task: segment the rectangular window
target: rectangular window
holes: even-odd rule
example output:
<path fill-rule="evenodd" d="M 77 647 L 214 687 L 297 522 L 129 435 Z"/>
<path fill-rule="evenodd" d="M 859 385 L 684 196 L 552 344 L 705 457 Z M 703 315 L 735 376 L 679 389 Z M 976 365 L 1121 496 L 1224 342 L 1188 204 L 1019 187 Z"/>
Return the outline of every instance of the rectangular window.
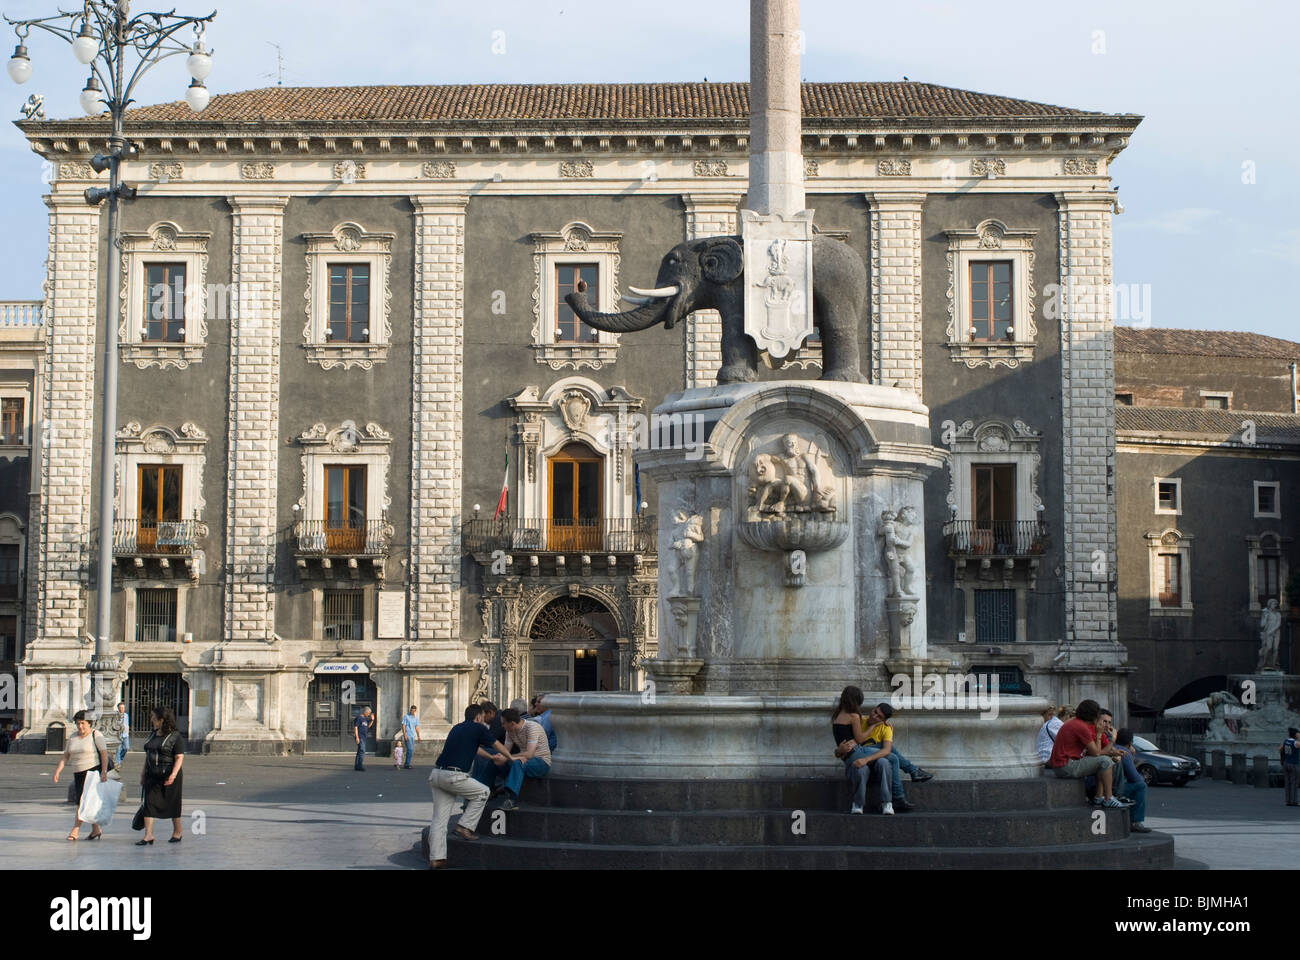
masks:
<path fill-rule="evenodd" d="M 1174 479 L 1156 479 L 1156 499 L 1155 512 L 1160 513 L 1181 513 L 1180 481 Z"/>
<path fill-rule="evenodd" d="M 7 661 L 11 662 L 17 660 L 17 616 L 0 616 L 0 661 Z"/>
<path fill-rule="evenodd" d="M 1256 557 L 1256 581 L 1258 593 L 1257 599 L 1261 608 L 1266 607 L 1270 599 L 1280 600 L 1279 578 L 1280 570 L 1280 556 L 1261 555 Z"/>
<path fill-rule="evenodd" d="M 145 277 L 145 309 L 141 340 L 146 342 L 169 343 L 183 343 L 185 339 L 184 322 L 185 308 L 186 265 L 182 263 L 149 263 L 144 265 Z"/>
<path fill-rule="evenodd" d="M 1012 264 L 1008 261 L 978 261 L 970 263 L 970 340 L 975 341 L 1010 340 L 1014 332 L 1012 326 L 1013 312 L 1012 295 Z"/>
<path fill-rule="evenodd" d="M 1279 502 L 1279 490 L 1280 484 L 1276 482 L 1262 482 L 1256 481 L 1254 485 L 1255 497 L 1255 505 L 1254 516 L 1259 517 L 1280 517 Z"/>
<path fill-rule="evenodd" d="M 1231 409 L 1231 393 L 1212 393 L 1202 391 L 1201 396 L 1204 409 L 1210 409 L 1227 410 Z"/>
<path fill-rule="evenodd" d="M 19 544 L 0 544 L 0 600 L 15 600 L 18 596 L 19 580 L 20 576 L 19 563 Z"/>
<path fill-rule="evenodd" d="M 21 397 L 7 397 L 0 400 L 0 445 L 23 445 L 25 439 L 24 435 L 25 419 L 24 412 L 25 400 Z"/>
<path fill-rule="evenodd" d="M 175 538 L 174 528 L 169 532 L 165 525 L 181 521 L 182 483 L 182 467 L 169 465 L 139 465 L 138 470 L 138 523 L 137 546 L 139 550 L 153 550 L 159 547 L 160 539 L 159 532 L 160 524 L 164 527 L 162 539 L 163 545 Z"/>
<path fill-rule="evenodd" d="M 555 343 L 596 343 L 600 332 L 581 322 L 565 302 L 566 295 L 576 291 L 580 282 L 587 284 L 585 290 L 588 303 L 599 305 L 599 269 L 597 264 L 561 264 L 556 266 L 556 285 L 557 297 Z"/>
<path fill-rule="evenodd" d="M 136 642 L 172 642 L 176 641 L 177 623 L 177 591 L 173 589 L 141 589 L 136 592 Z"/>
<path fill-rule="evenodd" d="M 1172 554 L 1159 554 L 1158 559 L 1159 566 L 1158 571 L 1159 575 L 1158 600 L 1161 607 L 1182 607 L 1181 574 L 1181 556 L 1176 553 Z"/>
<path fill-rule="evenodd" d="M 975 622 L 977 643 L 1009 643 L 1015 641 L 1015 625 L 1014 621 L 1015 601 L 1015 590 L 975 590 Z"/>
<path fill-rule="evenodd" d="M 368 343 L 370 339 L 370 266 L 366 264 L 340 264 L 330 263 L 329 267 L 328 318 L 328 338 L 334 343 Z"/>
<path fill-rule="evenodd" d="M 1014 464 L 975 464 L 972 468 L 972 482 L 971 497 L 973 526 L 972 544 L 976 553 L 985 554 L 1008 552 L 1015 541 L 1016 468 Z"/>
<path fill-rule="evenodd" d="M 360 552 L 365 545 L 366 521 L 366 466 L 325 466 L 325 486 L 324 521 L 327 552 L 351 553 Z"/>
<path fill-rule="evenodd" d="M 344 640 L 363 640 L 362 622 L 363 618 L 363 590 L 325 590 L 323 599 L 325 639 Z"/>
<path fill-rule="evenodd" d="M 1119 405 L 1134 406 L 1134 400 L 1133 395 L 1130 391 L 1129 393 L 1116 393 L 1115 398 L 1116 404 Z"/>

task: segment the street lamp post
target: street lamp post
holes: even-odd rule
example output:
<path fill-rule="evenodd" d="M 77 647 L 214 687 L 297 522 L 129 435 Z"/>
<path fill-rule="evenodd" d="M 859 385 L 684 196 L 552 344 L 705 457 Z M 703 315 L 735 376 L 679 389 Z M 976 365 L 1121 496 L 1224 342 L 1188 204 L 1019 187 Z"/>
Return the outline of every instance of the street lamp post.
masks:
<path fill-rule="evenodd" d="M 14 28 L 18 43 L 6 67 L 12 80 L 20 85 L 30 78 L 33 66 L 24 41 L 33 28 L 48 32 L 71 44 L 75 60 L 91 69 L 79 101 L 84 111 L 93 117 L 107 111 L 112 119 L 107 152 L 93 157 L 89 163 L 96 172 L 109 171 L 109 186 L 87 188 L 85 199 L 92 207 L 107 200 L 107 292 L 104 308 L 103 397 L 101 407 L 98 573 L 94 658 L 86 665 L 90 675 L 90 704 L 97 726 L 112 738 L 109 721 L 114 715 L 116 662 L 109 642 L 113 564 L 114 492 L 118 356 L 117 325 L 112 316 L 120 301 L 120 241 L 119 202 L 136 196 L 136 189 L 121 180 L 121 162 L 135 153 L 124 134 L 124 115 L 139 79 L 161 60 L 185 53 L 187 69 L 193 79 L 184 99 L 196 113 L 206 107 L 210 96 L 203 83 L 211 69 L 211 54 L 203 45 L 202 34 L 217 12 L 202 17 L 150 12 L 131 17 L 129 0 L 83 0 L 81 10 L 28 20 L 3 19 Z M 188 27 L 194 31 L 193 41 L 188 47 L 175 36 Z"/>

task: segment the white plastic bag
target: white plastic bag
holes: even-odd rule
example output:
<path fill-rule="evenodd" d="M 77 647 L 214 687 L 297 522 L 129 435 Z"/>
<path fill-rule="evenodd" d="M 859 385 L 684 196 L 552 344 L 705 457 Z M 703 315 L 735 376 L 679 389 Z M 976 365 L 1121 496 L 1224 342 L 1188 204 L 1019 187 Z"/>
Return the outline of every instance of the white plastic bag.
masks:
<path fill-rule="evenodd" d="M 90 770 L 86 776 L 77 818 L 83 822 L 99 825 L 102 829 L 110 823 L 122 790 L 121 780 L 100 781 L 99 770 Z"/>

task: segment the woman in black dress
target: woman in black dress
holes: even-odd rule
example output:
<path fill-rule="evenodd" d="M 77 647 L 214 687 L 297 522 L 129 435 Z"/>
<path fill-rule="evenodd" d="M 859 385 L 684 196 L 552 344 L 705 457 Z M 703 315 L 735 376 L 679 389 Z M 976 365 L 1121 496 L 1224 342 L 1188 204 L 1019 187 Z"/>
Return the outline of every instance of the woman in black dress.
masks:
<path fill-rule="evenodd" d="M 154 732 L 144 747 L 146 761 L 141 781 L 145 794 L 144 838 L 135 845 L 151 845 L 154 841 L 153 831 L 155 818 L 171 819 L 173 830 L 170 843 L 182 842 L 183 834 L 181 822 L 182 810 L 182 768 L 186 739 L 178 731 L 173 710 L 169 707 L 154 707 L 150 713 Z"/>

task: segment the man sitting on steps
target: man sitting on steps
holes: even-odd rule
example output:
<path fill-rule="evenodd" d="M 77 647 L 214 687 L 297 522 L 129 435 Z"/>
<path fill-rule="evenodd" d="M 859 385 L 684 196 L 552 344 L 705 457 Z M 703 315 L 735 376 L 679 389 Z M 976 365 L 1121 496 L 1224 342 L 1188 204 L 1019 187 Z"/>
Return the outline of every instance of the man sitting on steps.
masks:
<path fill-rule="evenodd" d="M 513 708 L 502 711 L 502 718 L 506 731 L 506 745 L 518 747 L 518 753 L 508 756 L 500 755 L 492 759 L 506 771 L 505 789 L 508 795 L 499 809 L 514 810 L 524 777 L 542 778 L 550 774 L 551 756 L 545 731 L 539 722 L 524 718 Z"/>
<path fill-rule="evenodd" d="M 1095 725 L 1102 709 L 1095 700 L 1087 699 L 1078 704 L 1075 717 L 1064 724 L 1058 732 L 1047 765 L 1057 778 L 1080 779 L 1096 774 L 1100 794 L 1103 798 L 1100 806 L 1121 809 L 1128 805 L 1113 797 L 1112 784 L 1114 763 L 1110 757 L 1103 755 Z"/>

